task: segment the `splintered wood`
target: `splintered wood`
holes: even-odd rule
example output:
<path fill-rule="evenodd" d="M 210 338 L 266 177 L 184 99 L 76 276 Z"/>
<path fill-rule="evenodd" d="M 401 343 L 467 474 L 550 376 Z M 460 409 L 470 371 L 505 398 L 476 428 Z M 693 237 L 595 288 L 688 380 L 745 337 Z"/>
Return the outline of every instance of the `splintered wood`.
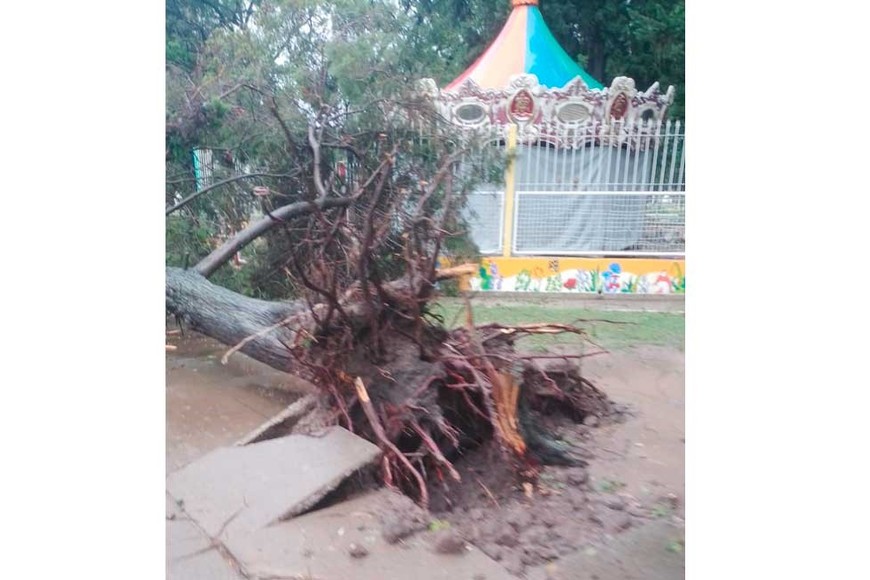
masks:
<path fill-rule="evenodd" d="M 492 421 L 497 431 L 498 438 L 514 452 L 518 457 L 525 458 L 527 453 L 526 443 L 519 430 L 517 414 L 520 391 L 520 386 L 515 380 L 509 369 L 505 371 L 498 371 L 487 357 L 485 349 L 477 338 L 477 332 L 474 326 L 472 310 L 470 300 L 466 293 L 465 297 L 466 315 L 466 326 L 473 349 L 481 354 L 479 361 L 491 386 L 491 396 L 493 403 L 495 416 Z"/>
<path fill-rule="evenodd" d="M 517 415 L 518 403 L 520 392 L 520 387 L 510 373 L 493 373 L 490 377 L 492 384 L 492 395 L 496 411 L 496 423 L 503 441 L 516 453 L 521 457 L 525 455 L 527 450 L 526 444 L 519 430 Z"/>

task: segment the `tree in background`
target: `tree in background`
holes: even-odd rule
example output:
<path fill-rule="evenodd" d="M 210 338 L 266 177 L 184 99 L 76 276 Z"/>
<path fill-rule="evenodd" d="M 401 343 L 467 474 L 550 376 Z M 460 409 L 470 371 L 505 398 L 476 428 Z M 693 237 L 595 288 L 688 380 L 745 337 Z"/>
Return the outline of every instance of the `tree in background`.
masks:
<path fill-rule="evenodd" d="M 569 54 L 575 56 L 588 72 L 606 85 L 616 76 L 629 76 L 635 80 L 639 89 L 644 90 L 657 80 L 664 87 L 674 85 L 677 91 L 675 102 L 670 111 L 671 117 L 680 118 L 684 116 L 685 0 L 542 0 L 540 8 L 554 35 Z"/>
<path fill-rule="evenodd" d="M 412 65 L 419 78 L 434 78 L 440 87 L 452 80 L 483 53 L 503 25 L 511 9 L 509 0 L 500 1 L 482 0 L 400 0 L 409 21 L 407 41 L 409 47 L 408 56 L 414 61 Z"/>
<path fill-rule="evenodd" d="M 323 111 L 329 111 L 325 135 L 335 131 L 335 139 L 363 139 L 386 128 L 384 103 L 400 97 L 411 84 L 402 63 L 407 60 L 401 41 L 405 22 L 388 4 L 349 0 L 322 1 L 278 0 L 257 4 L 182 0 L 167 9 L 166 146 L 168 223 L 167 264 L 175 266 L 193 265 L 233 233 L 243 228 L 253 209 L 264 212 L 312 196 L 313 183 L 298 177 L 313 160 L 307 130 Z M 255 249 L 252 267 L 239 271 L 223 267 L 216 275 L 220 282 L 245 293 L 276 297 L 292 291 L 282 268 L 287 267 L 286 237 L 271 233 Z M 192 156 L 194 148 L 208 149 L 234 169 L 241 166 L 245 174 L 197 196 Z M 348 158 L 352 144 L 336 142 L 318 152 L 318 161 L 325 168 Z M 339 126 L 349 134 L 340 136 Z M 269 196 L 254 194 L 270 190 Z"/>

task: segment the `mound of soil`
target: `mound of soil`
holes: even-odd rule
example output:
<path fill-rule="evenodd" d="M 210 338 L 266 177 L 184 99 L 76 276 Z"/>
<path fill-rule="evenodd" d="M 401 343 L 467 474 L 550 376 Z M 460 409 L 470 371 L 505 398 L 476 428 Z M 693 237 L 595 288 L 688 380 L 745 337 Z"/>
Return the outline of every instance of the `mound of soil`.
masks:
<path fill-rule="evenodd" d="M 632 498 L 620 496 L 618 489 L 593 489 L 585 467 L 545 466 L 534 484 L 521 481 L 493 443 L 468 452 L 455 464 L 462 478 L 462 482 L 446 481 L 433 494 L 430 510 L 433 518 L 454 530 L 516 575 L 522 576 L 527 567 L 543 564 L 602 540 L 605 535 L 619 534 L 636 523 L 636 519 L 648 516 Z M 591 460 L 595 458 L 593 428 L 561 417 L 547 417 L 548 428 L 559 434 L 561 440 L 569 444 L 573 453 Z M 603 423 L 614 419 L 600 419 Z"/>

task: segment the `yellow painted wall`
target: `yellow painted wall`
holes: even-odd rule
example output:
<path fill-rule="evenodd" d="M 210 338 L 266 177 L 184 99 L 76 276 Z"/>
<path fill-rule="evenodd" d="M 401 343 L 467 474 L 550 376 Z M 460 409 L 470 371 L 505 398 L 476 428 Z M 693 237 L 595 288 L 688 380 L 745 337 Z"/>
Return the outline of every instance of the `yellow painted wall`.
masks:
<path fill-rule="evenodd" d="M 595 270 L 606 271 L 612 263 L 619 263 L 624 271 L 638 275 L 665 272 L 675 275 L 685 274 L 685 260 L 630 258 L 613 257 L 609 258 L 553 257 L 518 257 L 485 257 L 480 260 L 482 265 L 496 264 L 500 275 L 505 277 L 514 276 L 526 269 L 536 278 L 549 276 L 554 271 L 562 271 L 572 269 Z M 550 266 L 556 265 L 555 269 Z"/>

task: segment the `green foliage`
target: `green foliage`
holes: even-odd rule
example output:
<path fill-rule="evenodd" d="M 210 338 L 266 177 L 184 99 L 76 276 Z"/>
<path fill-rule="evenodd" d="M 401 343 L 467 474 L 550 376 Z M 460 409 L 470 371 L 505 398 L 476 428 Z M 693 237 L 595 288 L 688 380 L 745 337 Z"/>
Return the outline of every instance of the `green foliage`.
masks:
<path fill-rule="evenodd" d="M 195 66 L 197 55 L 205 42 L 217 29 L 233 29 L 245 27 L 254 11 L 261 2 L 257 0 L 166 0 L 166 62 L 189 70 Z"/>
<path fill-rule="evenodd" d="M 420 78 L 434 78 L 440 87 L 451 81 L 478 57 L 482 54 L 504 23 L 510 10 L 510 2 L 505 0 L 400 0 L 409 21 L 406 36 L 407 47 L 405 66 Z"/>
<path fill-rule="evenodd" d="M 198 219 L 173 215 L 166 220 L 166 243 L 165 260 L 167 266 L 186 268 L 192 266 L 211 252 L 214 248 L 215 229 L 203 218 Z M 243 266 L 241 267 L 227 267 L 216 272 L 212 279 L 216 284 L 246 295 L 265 298 L 280 295 L 287 295 L 286 288 L 281 288 L 277 294 L 269 293 L 273 290 L 255 280 L 258 273 L 255 267 Z M 257 263 L 257 244 L 246 249 L 246 258 L 251 262 Z"/>
<path fill-rule="evenodd" d="M 591 75 L 607 85 L 617 76 L 628 76 L 634 79 L 639 90 L 645 90 L 655 82 L 659 82 L 663 91 L 670 85 L 675 85 L 676 95 L 674 104 L 669 110 L 670 117 L 683 119 L 685 104 L 685 0 L 638 0 L 624 1 L 602 0 L 542 0 L 540 9 L 556 38 L 569 54 L 577 56 L 578 60 Z"/>
<path fill-rule="evenodd" d="M 197 220 L 188 220 L 177 216 L 173 216 L 166 220 L 166 265 L 174 267 L 185 267 L 193 264 L 199 259 L 207 255 L 210 250 L 209 240 L 212 235 L 212 231 Z"/>

